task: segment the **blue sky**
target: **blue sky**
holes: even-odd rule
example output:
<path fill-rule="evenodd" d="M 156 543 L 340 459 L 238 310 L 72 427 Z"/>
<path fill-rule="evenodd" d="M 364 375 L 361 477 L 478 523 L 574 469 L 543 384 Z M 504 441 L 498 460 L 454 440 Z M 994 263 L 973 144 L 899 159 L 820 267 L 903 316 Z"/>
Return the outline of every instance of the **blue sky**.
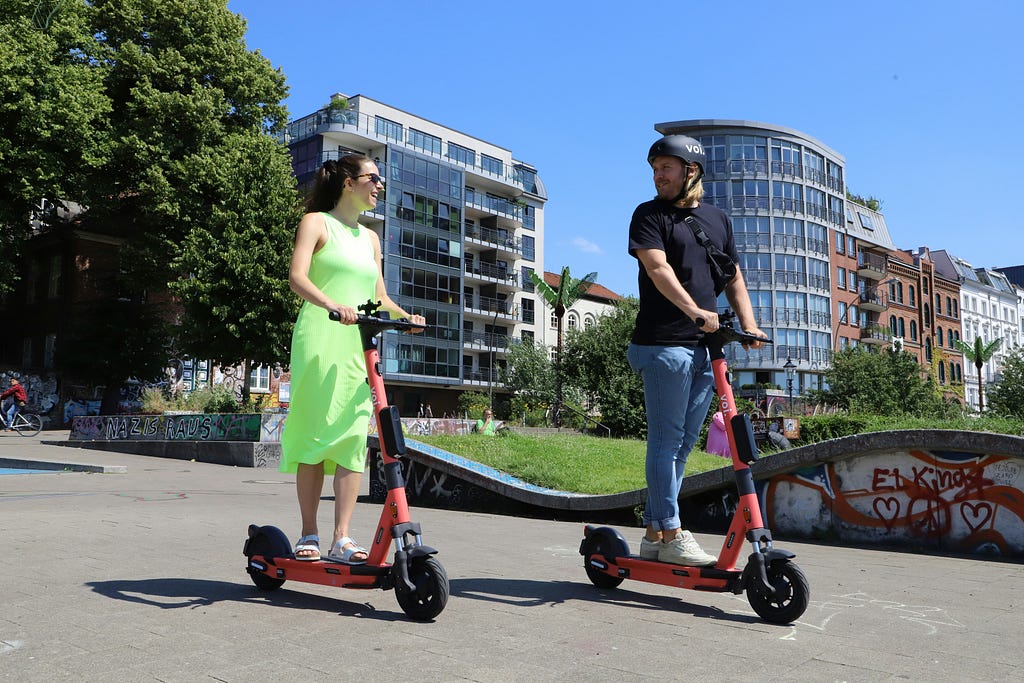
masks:
<path fill-rule="evenodd" d="M 1024 177 L 1024 96 L 1022 92 L 1024 3 L 1012 0 L 966 2 L 901 0 L 836 3 L 823 1 L 723 2 L 677 0 L 629 3 L 521 0 L 515 3 L 399 0 L 392 2 L 282 3 L 265 0 L 229 0 L 228 8 L 248 19 L 247 43 L 285 73 L 290 90 L 286 103 L 293 119 L 322 107 L 334 92 L 366 96 L 512 150 L 515 157 L 536 167 L 547 188 L 545 269 L 556 272 L 567 264 L 576 278 L 595 270 L 600 283 L 622 294 L 636 294 L 636 262 L 625 253 L 628 222 L 635 205 L 654 196 L 645 151 L 657 137 L 654 123 L 697 118 L 740 119 L 790 127 L 814 138 L 846 157 L 846 182 L 853 193 L 880 198 L 891 236 L 900 248 L 946 249 L 981 268 L 1024 264 L 1024 237 L 1017 203 Z"/>

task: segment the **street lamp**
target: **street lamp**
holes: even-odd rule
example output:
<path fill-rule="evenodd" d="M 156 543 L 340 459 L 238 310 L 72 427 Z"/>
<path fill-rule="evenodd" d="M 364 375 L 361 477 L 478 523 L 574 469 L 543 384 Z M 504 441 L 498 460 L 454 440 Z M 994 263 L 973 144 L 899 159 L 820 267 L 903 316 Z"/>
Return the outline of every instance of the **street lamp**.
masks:
<path fill-rule="evenodd" d="M 783 368 L 787 378 L 787 384 L 789 399 L 789 409 L 792 414 L 793 411 L 793 383 L 796 372 L 796 365 L 792 362 L 791 358 L 788 358 Z"/>

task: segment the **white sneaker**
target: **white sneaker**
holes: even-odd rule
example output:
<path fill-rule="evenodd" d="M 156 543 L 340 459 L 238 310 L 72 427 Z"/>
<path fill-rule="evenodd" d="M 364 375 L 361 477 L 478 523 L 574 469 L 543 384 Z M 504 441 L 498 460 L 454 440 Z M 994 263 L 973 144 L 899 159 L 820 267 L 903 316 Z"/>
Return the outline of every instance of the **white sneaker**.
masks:
<path fill-rule="evenodd" d="M 712 566 L 716 564 L 718 558 L 705 552 L 700 546 L 689 531 L 680 531 L 672 541 L 662 543 L 658 555 L 658 561 L 688 566 Z"/>
<path fill-rule="evenodd" d="M 663 545 L 660 539 L 650 541 L 644 536 L 643 536 L 640 544 L 639 555 L 642 559 L 647 560 L 658 561 L 661 547 Z"/>

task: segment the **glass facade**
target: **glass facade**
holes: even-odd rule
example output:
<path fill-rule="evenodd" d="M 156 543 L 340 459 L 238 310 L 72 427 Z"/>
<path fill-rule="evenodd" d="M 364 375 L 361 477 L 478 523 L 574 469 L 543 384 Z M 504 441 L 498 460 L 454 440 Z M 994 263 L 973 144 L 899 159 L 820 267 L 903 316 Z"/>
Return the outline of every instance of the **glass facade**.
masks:
<path fill-rule="evenodd" d="M 455 166 L 392 146 L 388 151 L 387 225 L 385 239 L 384 277 L 388 291 L 397 302 L 410 313 L 423 315 L 429 324 L 441 326 L 414 336 L 388 333 L 382 350 L 385 372 L 400 379 L 403 375 L 420 382 L 451 383 L 460 377 L 462 344 L 460 336 L 462 304 L 463 210 L 464 172 Z"/>
<path fill-rule="evenodd" d="M 663 134 L 680 133 L 701 141 L 709 158 L 704 184 L 705 200 L 731 214 L 742 269 L 760 326 L 776 343 L 759 351 L 746 351 L 735 345 L 726 350 L 739 386 L 768 383 L 786 386 L 782 365 L 790 358 L 798 367 L 795 391 L 821 385 L 821 374 L 830 362 L 834 339 L 831 288 L 838 272 L 832 268 L 829 232 L 845 225 L 846 215 L 843 161 L 815 142 L 783 129 L 748 125 L 709 125 L 705 122 L 681 122 L 657 126 Z M 855 271 L 844 272 L 844 287 L 857 282 Z M 723 295 L 720 305 L 728 305 Z"/>

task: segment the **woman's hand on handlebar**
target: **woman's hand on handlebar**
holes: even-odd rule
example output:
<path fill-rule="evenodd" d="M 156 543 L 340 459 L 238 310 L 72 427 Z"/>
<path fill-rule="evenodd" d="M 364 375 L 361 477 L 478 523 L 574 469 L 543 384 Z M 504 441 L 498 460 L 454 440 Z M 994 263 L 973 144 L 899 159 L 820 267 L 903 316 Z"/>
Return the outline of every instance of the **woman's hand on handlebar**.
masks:
<path fill-rule="evenodd" d="M 424 316 L 420 315 L 409 315 L 408 320 L 414 327 L 408 330 L 409 333 L 417 334 L 421 332 L 425 329 L 426 323 Z"/>
<path fill-rule="evenodd" d="M 337 315 L 336 319 L 343 324 L 351 325 L 356 323 L 358 319 L 358 311 L 353 307 L 338 305 L 332 309 Z M 335 316 L 330 317 L 335 318 Z"/>

